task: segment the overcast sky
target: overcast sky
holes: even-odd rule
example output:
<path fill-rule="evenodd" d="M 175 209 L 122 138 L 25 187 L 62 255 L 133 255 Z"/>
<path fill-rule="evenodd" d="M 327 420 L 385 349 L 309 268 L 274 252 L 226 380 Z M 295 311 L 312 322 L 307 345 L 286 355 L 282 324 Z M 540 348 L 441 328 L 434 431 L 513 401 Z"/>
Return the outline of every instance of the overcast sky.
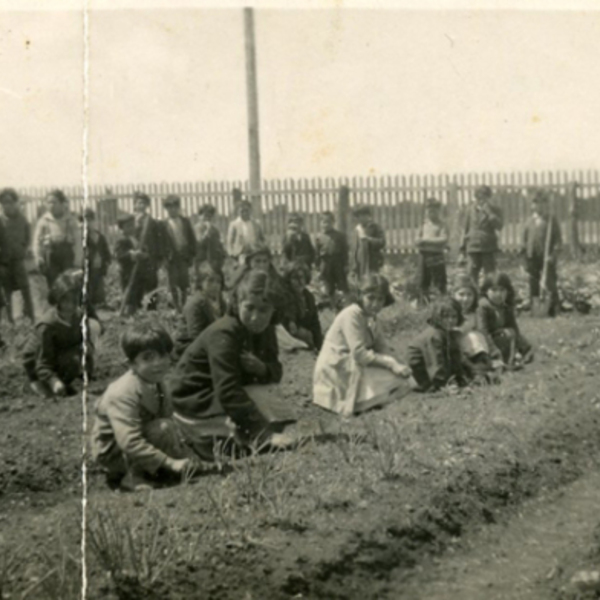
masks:
<path fill-rule="evenodd" d="M 600 68 L 600 12 L 449 11 L 365 10 L 343 8 L 336 10 L 255 10 L 263 177 L 296 177 L 546 169 L 597 168 L 600 143 Z M 89 175 L 91 183 L 246 179 L 248 171 L 242 10 L 238 9 L 179 9 L 93 10 L 89 13 L 90 51 Z M 83 126 L 83 20 L 81 11 L 3 11 L 0 21 L 0 173 L 3 185 L 76 184 L 81 180 Z"/>

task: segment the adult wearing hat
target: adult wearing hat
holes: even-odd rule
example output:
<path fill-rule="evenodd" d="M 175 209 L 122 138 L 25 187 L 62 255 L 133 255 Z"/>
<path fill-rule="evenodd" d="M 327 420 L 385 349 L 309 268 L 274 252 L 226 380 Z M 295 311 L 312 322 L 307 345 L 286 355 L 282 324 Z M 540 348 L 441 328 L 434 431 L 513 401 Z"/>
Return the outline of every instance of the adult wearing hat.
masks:
<path fill-rule="evenodd" d="M 480 271 L 483 270 L 486 275 L 492 273 L 496 270 L 496 255 L 499 249 L 498 242 L 498 232 L 503 228 L 503 218 L 502 211 L 496 206 L 491 203 L 492 191 L 490 187 L 485 184 L 476 188 L 474 193 L 475 201 L 470 205 L 467 214 L 462 242 L 460 250 L 467 261 L 469 273 L 474 282 L 478 283 Z"/>
<path fill-rule="evenodd" d="M 193 263 L 196 253 L 196 239 L 190 219 L 180 214 L 181 206 L 181 198 L 176 195 L 169 195 L 163 201 L 163 206 L 169 215 L 162 223 L 163 249 L 167 272 L 170 292 L 176 309 L 180 312 L 185 304 L 190 283 L 189 276 L 189 270 Z"/>

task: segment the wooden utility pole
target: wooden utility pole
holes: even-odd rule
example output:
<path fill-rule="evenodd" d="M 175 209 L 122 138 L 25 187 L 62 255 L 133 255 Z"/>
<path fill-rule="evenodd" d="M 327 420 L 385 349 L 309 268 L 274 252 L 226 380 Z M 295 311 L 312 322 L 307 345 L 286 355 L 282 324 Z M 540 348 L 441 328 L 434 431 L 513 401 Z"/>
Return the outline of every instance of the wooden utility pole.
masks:
<path fill-rule="evenodd" d="M 255 216 L 261 213 L 260 185 L 261 181 L 259 131 L 258 96 L 254 26 L 254 13 L 252 8 L 244 8 L 245 47 L 246 67 L 247 99 L 248 129 L 250 180 L 250 198 Z"/>

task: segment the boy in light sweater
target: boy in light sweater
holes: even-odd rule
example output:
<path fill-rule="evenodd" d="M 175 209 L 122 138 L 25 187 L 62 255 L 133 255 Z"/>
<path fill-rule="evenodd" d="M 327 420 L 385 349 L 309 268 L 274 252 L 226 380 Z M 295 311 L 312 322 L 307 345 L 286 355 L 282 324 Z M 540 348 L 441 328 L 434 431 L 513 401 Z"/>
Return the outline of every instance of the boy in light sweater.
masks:
<path fill-rule="evenodd" d="M 105 470 L 108 485 L 112 487 L 120 486 L 124 491 L 137 491 L 151 489 L 175 476 L 180 476 L 199 467 L 190 450 L 183 442 L 179 430 L 172 419 L 172 405 L 162 383 L 170 367 L 170 356 L 173 346 L 170 336 L 161 326 L 147 323 L 137 323 L 123 333 L 121 345 L 130 367 L 128 371 L 109 386 L 104 394 L 97 402 L 92 437 L 92 449 L 95 460 Z"/>

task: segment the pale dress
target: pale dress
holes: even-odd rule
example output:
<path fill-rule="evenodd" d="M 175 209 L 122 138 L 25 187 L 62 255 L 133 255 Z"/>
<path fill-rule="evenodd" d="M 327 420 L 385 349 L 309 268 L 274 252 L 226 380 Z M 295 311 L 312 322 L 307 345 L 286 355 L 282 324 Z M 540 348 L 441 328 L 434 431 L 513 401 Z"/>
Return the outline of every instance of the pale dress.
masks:
<path fill-rule="evenodd" d="M 358 304 L 352 304 L 339 313 L 327 333 L 315 367 L 313 382 L 313 404 L 343 415 L 351 415 L 378 406 L 386 404 L 400 395 L 399 389 L 410 390 L 407 380 L 393 374 L 390 370 L 371 365 L 380 354 L 387 354 L 385 342 L 375 319 L 369 319 Z"/>

